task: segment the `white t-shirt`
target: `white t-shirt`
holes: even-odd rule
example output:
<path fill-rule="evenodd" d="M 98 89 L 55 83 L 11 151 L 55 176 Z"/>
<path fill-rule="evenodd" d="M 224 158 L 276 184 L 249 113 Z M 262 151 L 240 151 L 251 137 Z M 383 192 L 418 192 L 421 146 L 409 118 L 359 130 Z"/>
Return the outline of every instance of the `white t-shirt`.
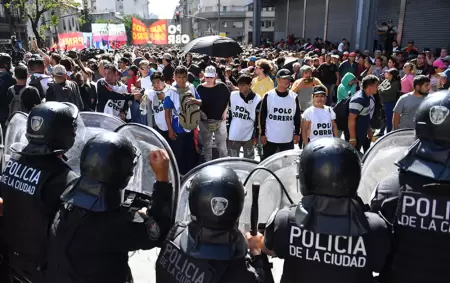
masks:
<path fill-rule="evenodd" d="M 167 131 L 168 129 L 165 118 L 165 113 L 163 105 L 164 99 L 163 100 L 159 100 L 157 94 L 158 92 L 152 89 L 151 89 L 148 95 L 148 98 L 150 102 L 151 100 L 152 111 L 154 118 L 156 126 L 162 131 Z M 166 93 L 168 89 L 168 87 L 161 92 Z"/>
<path fill-rule="evenodd" d="M 336 120 L 336 115 L 332 108 L 328 106 L 324 106 L 324 108 L 317 108 L 313 106 L 309 106 L 304 112 L 302 116 L 307 121 L 311 121 L 310 130 L 310 134 L 309 138 L 311 142 L 312 141 L 319 138 L 326 137 L 333 137 L 333 133 L 332 120 Z"/>

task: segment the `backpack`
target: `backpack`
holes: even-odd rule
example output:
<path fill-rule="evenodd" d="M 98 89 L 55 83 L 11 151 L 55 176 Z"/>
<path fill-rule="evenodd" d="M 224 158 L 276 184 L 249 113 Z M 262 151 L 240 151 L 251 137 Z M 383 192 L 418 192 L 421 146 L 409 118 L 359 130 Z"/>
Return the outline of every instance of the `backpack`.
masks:
<path fill-rule="evenodd" d="M 335 112 L 336 116 L 336 120 L 337 128 L 342 131 L 348 131 L 348 126 L 349 106 L 352 97 L 350 92 L 349 91 L 349 96 L 340 101 L 333 107 L 333 111 Z"/>
<path fill-rule="evenodd" d="M 189 90 L 189 86 L 184 89 L 176 88 L 179 95 L 180 108 L 179 119 L 180 124 L 184 129 L 191 130 L 195 129 L 198 125 L 201 118 L 200 106 L 193 104 L 189 105 L 187 102 L 188 98 L 195 98 L 194 94 Z"/>
<path fill-rule="evenodd" d="M 9 115 L 11 115 L 15 112 L 26 112 L 26 110 L 22 102 L 22 94 L 23 94 L 25 90 L 31 88 L 28 86 L 26 86 L 21 89 L 18 94 L 16 92 L 14 87 L 13 85 L 10 89 L 13 95 L 13 97 L 9 105 Z"/>
<path fill-rule="evenodd" d="M 29 85 L 34 87 L 38 90 L 41 101 L 42 100 L 45 98 L 45 94 L 43 89 L 42 86 L 41 81 L 47 77 L 37 77 L 33 75 L 31 78 Z"/>

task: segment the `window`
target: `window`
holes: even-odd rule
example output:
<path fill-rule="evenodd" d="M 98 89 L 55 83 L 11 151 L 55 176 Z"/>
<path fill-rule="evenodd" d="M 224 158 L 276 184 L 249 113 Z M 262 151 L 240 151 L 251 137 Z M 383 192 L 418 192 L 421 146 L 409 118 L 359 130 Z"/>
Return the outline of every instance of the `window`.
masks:
<path fill-rule="evenodd" d="M 248 5 L 248 11 L 253 11 L 253 4 L 249 4 L 251 5 Z"/>
<path fill-rule="evenodd" d="M 242 28 L 243 26 L 243 22 L 233 22 L 233 27 L 236 28 Z"/>
<path fill-rule="evenodd" d="M 65 32 L 66 28 L 66 21 L 62 21 L 63 25 L 63 29 Z"/>
<path fill-rule="evenodd" d="M 73 16 L 72 19 L 72 27 L 75 27 L 75 22 Z"/>
<path fill-rule="evenodd" d="M 253 21 L 249 21 L 249 26 L 252 27 L 253 27 Z"/>
<path fill-rule="evenodd" d="M 227 6 L 222 6 L 222 11 L 225 12 L 227 11 Z"/>
<path fill-rule="evenodd" d="M 227 28 L 227 22 L 225 21 L 223 22 L 222 23 L 223 28 Z"/>

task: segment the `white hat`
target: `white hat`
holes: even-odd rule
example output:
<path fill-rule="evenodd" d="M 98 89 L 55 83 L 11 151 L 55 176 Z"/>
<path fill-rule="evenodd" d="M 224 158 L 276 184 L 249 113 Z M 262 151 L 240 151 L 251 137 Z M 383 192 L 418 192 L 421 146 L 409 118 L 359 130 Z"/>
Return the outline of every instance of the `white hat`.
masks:
<path fill-rule="evenodd" d="M 58 64 L 59 65 L 55 65 L 52 69 L 52 74 L 58 76 L 66 76 L 67 74 L 66 68 L 62 65 Z"/>
<path fill-rule="evenodd" d="M 216 76 L 216 68 L 213 66 L 207 66 L 205 69 L 205 71 L 204 76 L 206 77 L 215 78 Z"/>

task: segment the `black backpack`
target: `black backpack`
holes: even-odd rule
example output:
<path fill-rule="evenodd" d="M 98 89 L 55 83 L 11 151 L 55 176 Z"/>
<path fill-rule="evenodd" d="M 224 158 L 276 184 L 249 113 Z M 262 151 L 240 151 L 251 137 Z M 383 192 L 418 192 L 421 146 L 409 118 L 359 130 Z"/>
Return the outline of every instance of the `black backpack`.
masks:
<path fill-rule="evenodd" d="M 336 120 L 337 128 L 341 131 L 348 131 L 348 123 L 349 109 L 349 105 L 352 97 L 350 91 L 348 97 L 345 98 L 340 101 L 333 107 L 333 111 L 335 112 L 336 116 Z"/>
<path fill-rule="evenodd" d="M 41 101 L 42 100 L 45 98 L 45 94 L 42 86 L 41 81 L 47 77 L 37 77 L 33 75 L 32 74 L 30 81 L 29 86 L 33 86 L 34 87 L 38 90 Z"/>

